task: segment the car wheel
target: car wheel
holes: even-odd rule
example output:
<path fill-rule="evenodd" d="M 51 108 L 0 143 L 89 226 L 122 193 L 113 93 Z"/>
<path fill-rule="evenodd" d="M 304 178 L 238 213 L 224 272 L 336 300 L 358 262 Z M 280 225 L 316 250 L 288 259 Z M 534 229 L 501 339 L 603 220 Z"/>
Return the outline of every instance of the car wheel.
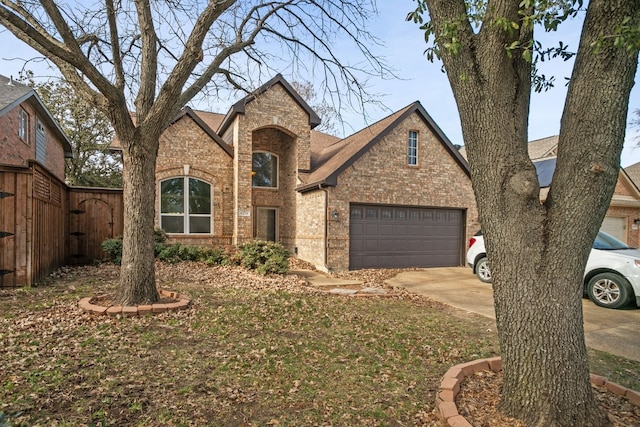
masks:
<path fill-rule="evenodd" d="M 492 281 L 491 274 L 488 264 L 488 260 L 487 257 L 482 257 L 476 264 L 476 275 L 482 282 L 489 283 Z"/>
<path fill-rule="evenodd" d="M 624 306 L 629 302 L 630 294 L 629 285 L 626 279 L 619 275 L 614 273 L 602 273 L 596 275 L 589 281 L 587 291 L 590 299 L 597 305 L 608 308 L 619 308 Z"/>

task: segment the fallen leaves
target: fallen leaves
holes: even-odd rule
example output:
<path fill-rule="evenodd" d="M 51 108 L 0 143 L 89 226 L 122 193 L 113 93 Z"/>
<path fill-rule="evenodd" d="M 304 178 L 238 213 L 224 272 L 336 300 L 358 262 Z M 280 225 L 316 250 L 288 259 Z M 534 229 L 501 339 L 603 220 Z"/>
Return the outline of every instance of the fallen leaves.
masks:
<path fill-rule="evenodd" d="M 129 318 L 90 315 L 75 308 L 79 297 L 115 292 L 119 270 L 110 265 L 60 269 L 50 283 L 34 289 L 0 289 L 0 346 L 4 353 L 0 375 L 0 410 L 12 425 L 212 425 L 336 425 L 380 425 L 435 426 L 438 422 L 433 412 L 434 394 L 442 374 L 453 364 L 497 354 L 496 339 L 486 320 L 456 314 L 447 307 L 397 288 L 393 297 L 357 299 L 332 296 L 309 286 L 298 276 L 261 276 L 237 267 L 210 267 L 195 263 L 157 264 L 157 285 L 191 297 L 191 306 L 186 310 Z M 364 270 L 340 274 L 363 281 L 367 287 L 388 288 L 383 281 L 398 272 L 390 270 Z"/>

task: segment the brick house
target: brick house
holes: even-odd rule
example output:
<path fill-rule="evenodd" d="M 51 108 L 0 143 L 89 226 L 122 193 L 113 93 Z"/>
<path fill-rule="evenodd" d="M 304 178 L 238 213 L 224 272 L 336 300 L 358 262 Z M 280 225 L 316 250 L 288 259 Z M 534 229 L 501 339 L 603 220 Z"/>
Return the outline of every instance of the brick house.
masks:
<path fill-rule="evenodd" d="M 28 86 L 16 82 L 12 79 L 0 75 L 0 163 L 5 165 L 20 166 L 27 166 L 30 160 L 35 160 L 61 181 L 64 181 L 65 158 L 72 158 L 71 144 L 33 89 Z"/>
<path fill-rule="evenodd" d="M 462 265 L 468 235 L 477 229 L 477 214 L 467 164 L 420 104 L 416 102 L 347 138 L 341 139 L 313 130 L 321 120 L 282 76 L 278 75 L 253 93 L 233 105 L 226 115 L 183 109 L 161 137 L 156 174 L 157 200 L 157 225 L 165 230 L 174 241 L 190 244 L 237 244 L 256 238 L 280 242 L 300 258 L 326 271 L 373 267 L 421 267 Z"/>
<path fill-rule="evenodd" d="M 72 156 L 71 146 L 68 140 L 33 89 L 0 75 L 0 287 L 30 285 L 37 282 L 66 261 L 67 219 L 67 208 L 68 194 L 64 179 L 65 158 Z"/>

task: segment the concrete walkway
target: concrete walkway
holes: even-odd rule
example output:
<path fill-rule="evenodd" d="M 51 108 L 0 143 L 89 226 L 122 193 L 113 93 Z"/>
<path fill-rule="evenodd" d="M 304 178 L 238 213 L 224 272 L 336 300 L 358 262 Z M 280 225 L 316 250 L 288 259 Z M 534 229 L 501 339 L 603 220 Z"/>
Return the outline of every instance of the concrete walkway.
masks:
<path fill-rule="evenodd" d="M 437 268 L 404 272 L 391 279 L 387 280 L 388 285 L 401 286 L 417 294 L 421 294 L 454 307 L 495 319 L 495 313 L 493 305 L 493 293 L 491 285 L 481 282 L 472 272 L 470 268 L 463 267 Z M 640 361 L 640 309 L 632 308 L 613 310 L 597 306 L 588 299 L 583 299 L 584 326 L 586 343 L 588 347 L 633 360 Z"/>
<path fill-rule="evenodd" d="M 331 277 L 321 272 L 312 270 L 305 270 L 302 269 L 298 270 L 291 270 L 287 273 L 303 277 L 311 284 L 314 286 L 323 287 L 334 287 L 338 288 L 343 286 L 346 287 L 357 285 L 362 285 L 362 281 L 337 278 Z"/>

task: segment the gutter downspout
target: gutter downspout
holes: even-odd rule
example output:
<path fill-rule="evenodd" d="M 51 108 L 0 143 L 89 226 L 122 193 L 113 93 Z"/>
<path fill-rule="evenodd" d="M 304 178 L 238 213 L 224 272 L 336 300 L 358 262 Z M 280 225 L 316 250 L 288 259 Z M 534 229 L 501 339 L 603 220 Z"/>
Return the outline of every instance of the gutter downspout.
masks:
<path fill-rule="evenodd" d="M 324 244 L 323 265 L 324 269 L 328 272 L 329 270 L 327 265 L 328 257 L 328 221 L 329 223 L 328 214 L 328 189 L 324 188 L 322 182 L 318 186 L 319 190 L 323 191 L 325 195 L 325 204 L 324 209 L 325 209 L 324 232 Z"/>

